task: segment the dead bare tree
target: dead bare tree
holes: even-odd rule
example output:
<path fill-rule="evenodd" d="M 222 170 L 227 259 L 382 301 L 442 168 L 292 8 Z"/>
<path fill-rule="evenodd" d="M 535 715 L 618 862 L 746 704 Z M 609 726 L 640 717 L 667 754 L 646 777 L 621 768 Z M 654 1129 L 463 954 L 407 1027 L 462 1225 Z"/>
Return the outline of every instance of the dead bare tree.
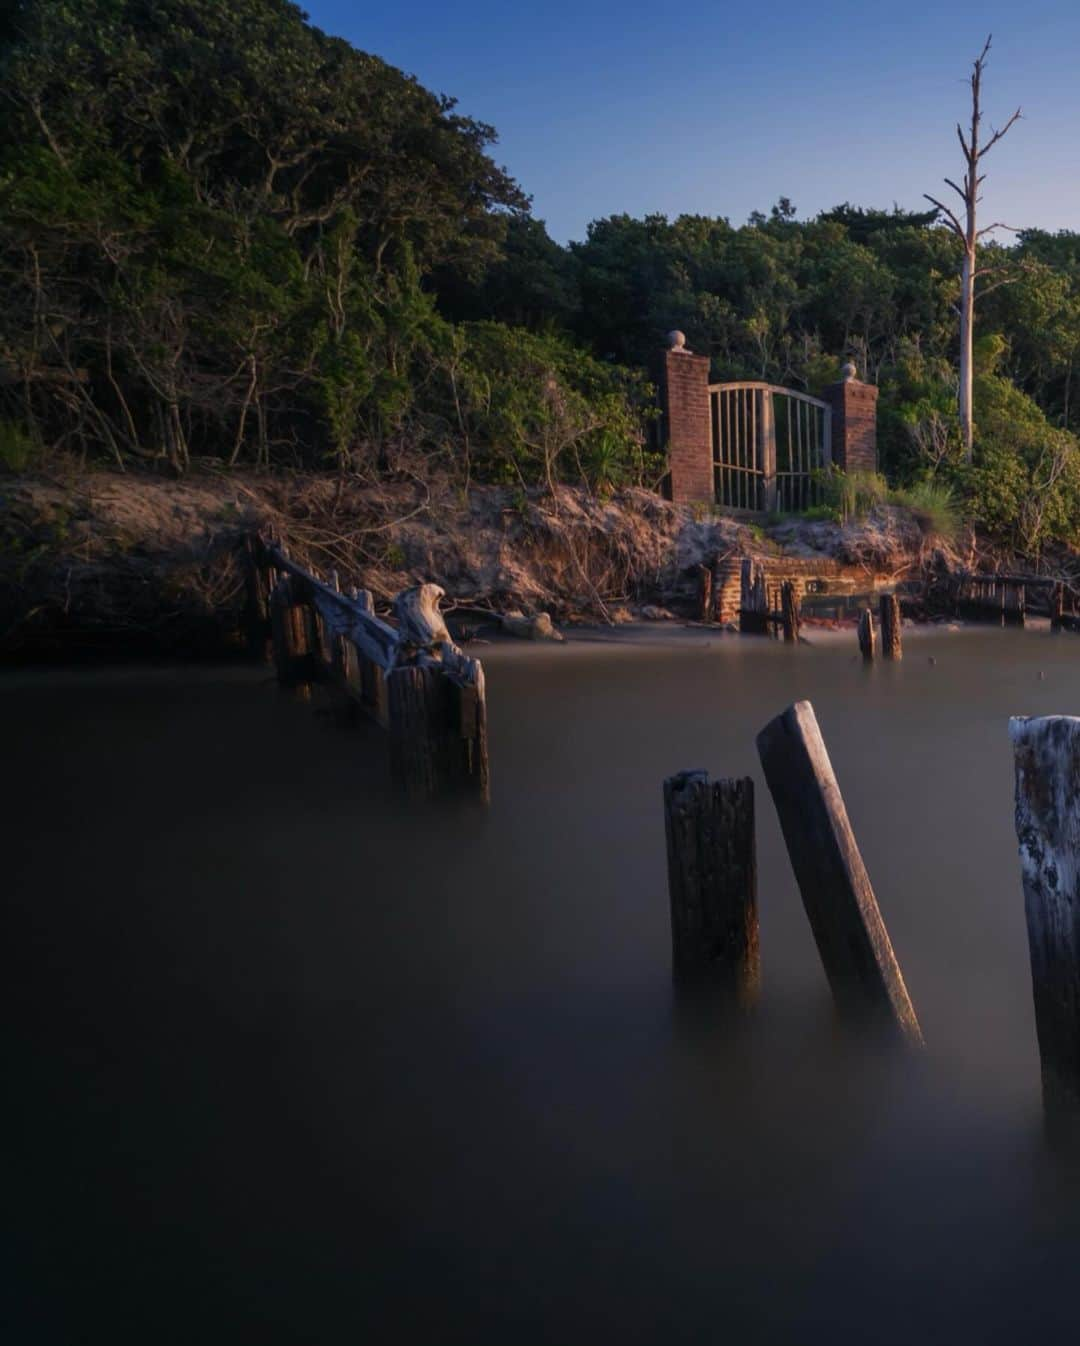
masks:
<path fill-rule="evenodd" d="M 963 221 L 950 207 L 928 194 L 924 194 L 927 200 L 942 212 L 948 226 L 962 244 L 960 315 L 960 369 L 958 407 L 965 457 L 971 462 L 973 443 L 972 390 L 973 384 L 973 338 L 976 279 L 991 272 L 993 268 L 978 269 L 976 257 L 978 244 L 982 238 L 1000 228 L 1010 228 L 999 221 L 979 230 L 976 221 L 976 210 L 981 197 L 979 189 L 986 175 L 979 173 L 980 162 L 1021 116 L 1021 108 L 1017 109 L 1001 129 L 993 131 L 988 141 L 982 146 L 979 141 L 981 114 L 981 81 L 992 39 L 991 34 L 974 62 L 970 81 L 972 104 L 970 130 L 967 139 L 959 122 L 956 127 L 966 166 L 961 186 L 948 177 L 943 180 L 960 196 L 963 206 Z M 983 294 L 1007 280 L 1001 280 L 983 290 Z"/>

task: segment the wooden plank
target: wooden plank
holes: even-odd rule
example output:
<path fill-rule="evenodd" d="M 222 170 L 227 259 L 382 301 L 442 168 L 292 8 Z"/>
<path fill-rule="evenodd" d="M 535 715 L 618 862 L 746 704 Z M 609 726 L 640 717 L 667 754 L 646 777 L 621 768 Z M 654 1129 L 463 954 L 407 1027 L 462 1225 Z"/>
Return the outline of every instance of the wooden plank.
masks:
<path fill-rule="evenodd" d="M 847 1018 L 887 1025 L 909 1043 L 922 1045 L 922 1034 L 848 818 L 844 802 L 810 702 L 796 702 L 757 735 L 757 747 L 814 937 L 838 1008 Z"/>
<path fill-rule="evenodd" d="M 760 974 L 753 783 L 750 778 L 710 782 L 705 771 L 689 771 L 666 779 L 663 789 L 674 971 L 682 979 L 706 977 L 734 995 L 743 1005 L 751 1002 L 759 992 Z"/>
<path fill-rule="evenodd" d="M 1049 1108 L 1066 1107 L 1080 1123 L 1080 718 L 1057 715 L 1037 718 L 1015 717 L 1009 723 L 1015 766 L 1015 824 L 1019 845 L 1037 1034 L 1041 1061 L 1044 1098 Z"/>

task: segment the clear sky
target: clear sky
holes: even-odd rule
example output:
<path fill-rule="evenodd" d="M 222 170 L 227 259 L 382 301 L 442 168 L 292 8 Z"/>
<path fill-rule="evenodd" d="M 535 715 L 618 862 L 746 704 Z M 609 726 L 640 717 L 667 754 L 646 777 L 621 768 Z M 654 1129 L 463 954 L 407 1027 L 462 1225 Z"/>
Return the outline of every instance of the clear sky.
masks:
<path fill-rule="evenodd" d="M 617 212 L 726 215 L 736 225 L 787 195 L 804 218 L 846 200 L 862 206 L 923 208 L 922 193 L 943 194 L 942 175 L 960 177 L 960 157 L 953 126 L 968 115 L 967 73 L 988 32 L 995 36 L 984 84 L 984 125 L 998 126 L 1021 104 L 1025 116 L 988 157 L 981 223 L 1001 219 L 1012 225 L 1080 230 L 1080 0 L 964 0 L 840 3 L 662 0 L 553 0 L 531 5 L 508 0 L 408 0 L 377 4 L 351 0 L 307 0 L 312 22 L 416 76 L 431 89 L 457 97 L 461 112 L 495 125 L 500 137 L 492 153 L 533 197 L 534 212 L 560 242 L 583 237 L 590 220 Z"/>

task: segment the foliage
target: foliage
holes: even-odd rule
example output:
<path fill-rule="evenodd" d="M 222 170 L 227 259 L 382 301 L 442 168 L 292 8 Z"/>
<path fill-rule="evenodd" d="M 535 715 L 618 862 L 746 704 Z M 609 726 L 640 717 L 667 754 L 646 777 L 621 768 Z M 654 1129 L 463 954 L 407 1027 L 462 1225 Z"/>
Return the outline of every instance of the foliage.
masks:
<path fill-rule="evenodd" d="M 894 495 L 939 533 L 966 516 L 1029 550 L 1075 537 L 1080 511 L 1075 397 L 1080 346 L 1080 234 L 1023 231 L 1014 250 L 987 245 L 978 260 L 1002 280 L 980 300 L 974 463 L 963 465 L 955 408 L 957 242 L 930 212 L 867 209 L 846 203 L 806 221 L 786 197 L 740 226 L 724 218 L 614 215 L 592 222 L 585 239 L 562 248 L 529 213 L 527 197 L 491 156 L 495 132 L 380 59 L 318 31 L 289 0 L 16 0 L 0 22 L 0 462 L 24 471 L 46 447 L 125 463 L 136 458 L 182 473 L 196 457 L 225 465 L 333 467 L 370 476 L 439 465 L 466 485 L 478 479 L 524 487 L 572 480 L 602 494 L 629 483 L 656 484 L 664 464 L 648 447 L 652 399 L 645 371 L 669 329 L 685 330 L 690 348 L 710 356 L 716 379 L 758 378 L 819 393 L 849 357 L 879 389 L 879 447 Z M 848 518 L 887 499 L 884 482 L 831 476 L 822 510 Z"/>

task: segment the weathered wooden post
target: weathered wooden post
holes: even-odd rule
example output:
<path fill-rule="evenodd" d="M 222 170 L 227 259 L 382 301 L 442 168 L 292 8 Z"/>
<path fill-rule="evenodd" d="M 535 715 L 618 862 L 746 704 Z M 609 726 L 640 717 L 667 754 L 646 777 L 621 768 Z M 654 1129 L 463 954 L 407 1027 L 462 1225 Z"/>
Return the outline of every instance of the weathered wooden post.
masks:
<path fill-rule="evenodd" d="M 799 641 L 799 600 L 795 590 L 795 584 L 790 580 L 785 580 L 780 587 L 780 611 L 784 626 L 784 641 L 789 645 L 797 645 Z"/>
<path fill-rule="evenodd" d="M 249 533 L 244 539 L 243 562 L 245 575 L 245 599 L 244 624 L 248 649 L 253 658 L 265 661 L 271 652 L 270 596 L 271 586 L 270 570 L 263 562 L 261 541 Z"/>
<path fill-rule="evenodd" d="M 875 659 L 876 645 L 876 635 L 872 612 L 868 606 L 860 614 L 858 624 L 858 643 L 864 661 L 871 662 Z"/>
<path fill-rule="evenodd" d="M 838 1008 L 846 1017 L 875 1021 L 887 1025 L 909 1043 L 922 1045 L 922 1034 L 847 815 L 845 805 L 810 702 L 802 701 L 790 707 L 757 735 L 757 747 L 813 934 Z"/>
<path fill-rule="evenodd" d="M 307 637 L 307 625 L 302 609 L 296 601 L 293 580 L 286 574 L 280 578 L 271 593 L 270 610 L 273 654 L 278 683 L 283 687 L 296 688 L 310 680 L 310 650 Z"/>
<path fill-rule="evenodd" d="M 710 782 L 706 771 L 686 771 L 664 780 L 664 800 L 674 972 L 680 979 L 706 976 L 733 993 L 740 1003 L 749 1004 L 757 994 L 760 976 L 759 939 L 756 893 L 756 866 L 753 781 L 747 778 Z"/>
<path fill-rule="evenodd" d="M 1051 605 L 1051 631 L 1060 631 L 1064 625 L 1065 602 L 1064 583 L 1060 580 L 1055 583 L 1053 593 Z"/>
<path fill-rule="evenodd" d="M 743 558 L 741 569 L 740 631 L 745 634 L 760 634 L 767 635 L 769 631 L 769 614 L 765 574 L 761 566 L 751 558 Z"/>
<path fill-rule="evenodd" d="M 1009 724 L 1015 763 L 1015 823 L 1018 839 L 1030 957 L 1035 1015 L 1042 1070 L 1043 1096 L 1049 1109 L 1070 1111 L 1080 1123 L 1080 717 L 1049 716 L 1036 718 L 1014 717 Z"/>
<path fill-rule="evenodd" d="M 699 621 L 706 623 L 711 623 L 713 619 L 713 607 L 712 602 L 713 580 L 711 567 L 704 565 L 698 565 L 698 605 Z"/>
<path fill-rule="evenodd" d="M 899 662 L 902 658 L 901 613 L 899 599 L 895 594 L 886 593 L 881 595 L 879 602 L 879 610 L 883 658 Z"/>

